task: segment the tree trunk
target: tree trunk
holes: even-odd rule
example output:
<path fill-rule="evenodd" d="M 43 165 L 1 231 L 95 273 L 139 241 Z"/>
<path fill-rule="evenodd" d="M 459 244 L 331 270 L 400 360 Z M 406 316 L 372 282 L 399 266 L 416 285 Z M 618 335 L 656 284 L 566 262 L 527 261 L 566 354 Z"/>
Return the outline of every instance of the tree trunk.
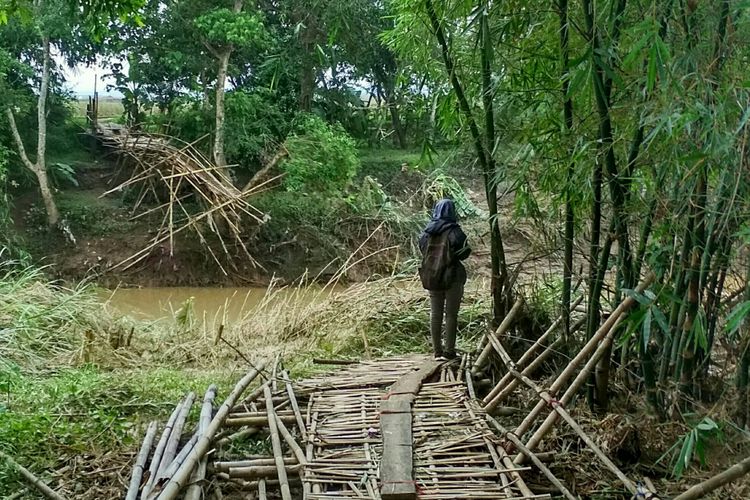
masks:
<path fill-rule="evenodd" d="M 217 58 L 218 62 L 217 80 L 215 90 L 215 135 L 213 149 L 213 157 L 214 161 L 217 166 L 226 166 L 226 160 L 224 148 L 225 142 L 225 111 L 224 106 L 225 88 L 227 77 L 229 60 L 234 48 L 232 44 L 229 45 L 214 53 Z M 233 6 L 233 13 L 238 14 L 242 11 L 243 5 L 243 0 L 235 0 Z"/>
<path fill-rule="evenodd" d="M 225 140 L 225 115 L 224 102 L 226 78 L 227 78 L 228 64 L 232 49 L 230 46 L 217 55 L 219 64 L 215 93 L 215 134 L 213 152 L 213 157 L 214 161 L 217 166 L 222 166 L 226 165 L 226 161 L 224 148 Z"/>
<path fill-rule="evenodd" d="M 59 213 L 50 188 L 46 168 L 46 104 L 49 90 L 50 70 L 50 55 L 51 45 L 49 37 L 45 35 L 42 37 L 43 51 L 43 62 L 40 88 L 37 107 L 38 130 L 36 163 L 32 163 L 28 157 L 17 127 L 12 110 L 7 108 L 6 113 L 14 140 L 23 164 L 34 173 L 38 181 L 41 195 L 45 206 L 48 226 L 51 228 L 57 226 L 59 221 Z"/>

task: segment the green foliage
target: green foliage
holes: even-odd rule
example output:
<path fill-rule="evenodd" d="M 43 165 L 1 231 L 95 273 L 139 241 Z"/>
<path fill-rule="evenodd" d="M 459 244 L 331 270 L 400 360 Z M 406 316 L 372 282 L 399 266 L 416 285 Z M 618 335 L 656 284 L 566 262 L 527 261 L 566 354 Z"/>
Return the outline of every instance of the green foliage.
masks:
<path fill-rule="evenodd" d="M 270 149 L 275 149 L 277 143 L 282 141 L 288 130 L 289 120 L 276 103 L 278 96 L 273 93 L 261 90 L 254 92 L 238 90 L 226 94 L 226 143 L 225 148 L 227 157 L 230 164 L 238 164 L 241 169 L 249 169 L 259 164 L 263 155 Z"/>
<path fill-rule="evenodd" d="M 78 182 L 76 178 L 76 173 L 72 166 L 66 163 L 58 162 L 49 164 L 47 170 L 51 184 L 56 188 L 59 189 L 66 186 L 71 186 L 78 187 Z"/>
<path fill-rule="evenodd" d="M 330 125 L 315 115 L 300 115 L 293 125 L 293 131 L 284 144 L 290 156 L 282 163 L 282 168 L 285 173 L 284 184 L 289 191 L 322 194 L 342 192 L 356 174 L 360 164 L 355 143 L 340 126 Z"/>
<path fill-rule="evenodd" d="M 679 479 L 690 466 L 696 457 L 702 466 L 706 466 L 706 450 L 708 446 L 722 438 L 722 433 L 717 423 L 709 417 L 704 417 L 701 421 L 676 443 L 673 448 L 679 446 L 679 450 L 674 456 L 672 474 Z"/>
<path fill-rule="evenodd" d="M 253 13 L 242 12 L 236 13 L 227 8 L 220 8 L 209 12 L 195 19 L 195 23 L 208 43 L 223 45 L 236 45 L 240 46 L 254 43 L 264 35 L 264 27 L 259 16 Z"/>

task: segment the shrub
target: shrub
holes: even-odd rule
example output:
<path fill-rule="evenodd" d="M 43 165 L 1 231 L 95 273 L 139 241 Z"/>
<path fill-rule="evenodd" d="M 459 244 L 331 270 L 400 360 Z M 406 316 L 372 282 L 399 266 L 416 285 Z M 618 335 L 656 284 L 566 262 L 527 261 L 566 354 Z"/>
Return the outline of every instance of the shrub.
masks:
<path fill-rule="evenodd" d="M 281 166 L 286 174 L 284 181 L 286 188 L 290 191 L 313 193 L 340 193 L 350 182 L 356 174 L 360 164 L 354 140 L 338 125 L 330 125 L 315 115 L 305 114 L 295 120 L 293 132 L 287 139 L 285 144 L 290 156 Z"/>

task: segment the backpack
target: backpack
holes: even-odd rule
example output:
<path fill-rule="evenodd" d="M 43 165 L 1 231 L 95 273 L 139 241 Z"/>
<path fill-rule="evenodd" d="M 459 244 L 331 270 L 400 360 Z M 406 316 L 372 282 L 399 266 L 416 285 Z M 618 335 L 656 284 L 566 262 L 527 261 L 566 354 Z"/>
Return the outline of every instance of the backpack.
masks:
<path fill-rule="evenodd" d="M 435 291 L 447 290 L 452 285 L 454 270 L 453 265 L 454 257 L 451 247 L 449 237 L 450 230 L 446 230 L 439 234 L 428 236 L 427 244 L 423 254 L 419 274 L 423 287 L 428 290 Z"/>

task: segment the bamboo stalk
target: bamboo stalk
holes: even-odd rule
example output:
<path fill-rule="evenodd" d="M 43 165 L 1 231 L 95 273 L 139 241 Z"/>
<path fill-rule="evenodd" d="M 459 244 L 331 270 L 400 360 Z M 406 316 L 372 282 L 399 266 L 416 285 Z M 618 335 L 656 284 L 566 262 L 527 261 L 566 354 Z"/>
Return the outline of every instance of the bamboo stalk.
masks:
<path fill-rule="evenodd" d="M 537 467 L 558 490 L 561 494 L 569 500 L 578 500 L 554 475 L 551 471 L 532 451 L 525 447 L 518 437 L 506 429 L 490 415 L 487 415 L 486 418 L 497 430 L 501 432 L 503 436 L 509 440 L 522 452 L 528 456 Z"/>
<path fill-rule="evenodd" d="M 287 478 L 283 457 L 277 424 L 276 416 L 274 411 L 271 388 L 266 384 L 264 387 L 264 393 L 266 401 L 266 409 L 268 417 L 268 424 L 270 432 L 273 451 L 276 463 L 277 472 L 280 483 L 280 487 L 283 500 L 291 500 L 291 494 Z"/>
<path fill-rule="evenodd" d="M 252 381 L 256 378 L 265 367 L 266 363 L 262 361 L 257 367 L 251 370 L 240 380 L 212 419 L 206 431 L 202 433 L 193 449 L 175 474 L 170 479 L 159 496 L 157 500 L 174 500 L 187 482 L 194 469 L 208 450 L 213 438 L 223 423 L 233 406 Z"/>
<path fill-rule="evenodd" d="M 307 464 L 307 460 L 303 451 L 299 445 L 286 427 L 282 419 L 280 419 L 277 414 L 276 418 L 276 422 L 278 429 L 297 459 L 300 464 L 305 465 Z"/>
<path fill-rule="evenodd" d="M 700 483 L 693 486 L 680 495 L 676 496 L 673 500 L 694 500 L 703 497 L 714 490 L 747 474 L 750 470 L 750 456 L 720 473 Z"/>
<path fill-rule="evenodd" d="M 550 387 L 549 392 L 552 394 L 558 394 L 572 376 L 578 366 L 598 347 L 602 340 L 613 327 L 621 315 L 635 305 L 636 301 L 633 297 L 629 296 L 623 300 L 604 323 L 589 340 L 563 371 L 555 380 Z M 545 401 L 540 401 L 532 410 L 518 427 L 514 431 L 516 435 L 522 435 L 527 432 L 544 409 L 546 405 Z M 641 294 L 652 283 L 656 275 L 652 272 L 639 284 L 635 291 Z"/>
<path fill-rule="evenodd" d="M 594 370 L 600 358 L 611 351 L 609 349 L 612 344 L 617 327 L 624 317 L 620 317 L 615 323 L 610 331 L 604 338 L 599 346 L 560 399 L 560 404 L 564 406 L 568 404 L 588 378 L 590 373 Z M 528 440 L 526 446 L 530 449 L 534 449 L 557 421 L 558 414 L 554 411 L 549 414 L 545 420 Z M 515 457 L 520 464 L 521 455 Z"/>
<path fill-rule="evenodd" d="M 542 402 L 552 407 L 554 411 L 558 413 L 581 438 L 609 470 L 614 473 L 627 489 L 634 495 L 638 493 L 638 489 L 634 483 L 612 462 L 560 404 L 552 397 L 548 391 L 540 387 L 533 381 L 516 370 L 512 360 L 495 336 L 491 336 L 490 341 L 495 347 L 498 353 L 509 371 L 531 389 L 536 392 Z"/>
<path fill-rule="evenodd" d="M 549 329 L 532 344 L 517 362 L 517 365 L 520 369 L 526 367 L 529 360 L 533 357 L 535 352 L 543 343 L 557 328 L 562 322 L 564 316 L 559 316 Z M 485 406 L 489 407 L 491 402 L 501 393 L 508 383 L 512 383 L 513 377 L 507 372 L 482 401 Z M 570 328 L 570 333 L 577 331 L 585 322 L 585 318 L 580 320 Z M 542 355 L 549 356 L 543 351 L 541 354 L 535 357 L 532 363 Z M 582 296 L 576 301 L 575 306 L 579 304 L 583 297 Z M 548 346 L 546 350 L 551 349 Z"/>
<path fill-rule="evenodd" d="M 126 496 L 126 500 L 136 500 L 138 495 L 145 467 L 154 441 L 158 426 L 157 421 L 152 421 L 148 427 L 134 467 L 132 473 L 131 478 Z"/>
<path fill-rule="evenodd" d="M 202 492 L 202 488 L 201 483 L 205 477 L 207 465 L 207 456 L 204 455 L 199 464 L 196 470 L 191 477 L 190 481 L 191 483 L 185 495 L 185 500 L 200 500 Z M 201 434 L 205 433 L 211 421 L 213 409 L 213 404 L 217 391 L 216 385 L 210 385 L 204 396 L 203 404 L 199 420 L 199 426 L 198 433 Z"/>
<path fill-rule="evenodd" d="M 63 496 L 52 490 L 49 486 L 27 469 L 14 460 L 11 456 L 0 450 L 0 457 L 3 458 L 21 474 L 26 479 L 29 484 L 35 488 L 47 498 L 53 500 L 65 500 Z"/>
<path fill-rule="evenodd" d="M 163 471 L 161 476 L 157 480 L 147 498 L 146 496 L 141 497 L 149 500 L 153 500 L 157 498 L 161 490 L 161 488 L 176 472 L 183 463 L 188 455 L 194 447 L 200 435 L 196 432 L 175 457 L 168 467 Z"/>
<path fill-rule="evenodd" d="M 522 307 L 524 300 L 522 296 L 519 297 L 514 304 L 494 333 L 498 336 L 502 336 L 511 326 L 516 316 Z M 472 374 L 477 375 L 487 360 L 492 350 L 491 343 L 488 342 L 476 360 L 472 368 Z"/>
<path fill-rule="evenodd" d="M 300 433 L 301 439 L 304 443 L 307 440 L 306 429 L 294 390 L 290 380 L 288 372 L 285 370 L 281 372 L 284 378 L 287 392 L 289 399 L 291 405 L 297 421 L 297 425 Z"/>
<path fill-rule="evenodd" d="M 284 470 L 284 475 L 298 473 L 301 467 L 300 464 L 284 466 L 280 469 L 276 464 L 272 465 L 268 465 L 244 467 L 230 467 L 228 473 L 231 478 L 249 479 L 270 478 L 274 478 L 278 477 L 279 471 Z M 288 490 L 289 485 L 284 480 L 280 479 L 280 485 L 283 492 L 285 483 Z"/>
<path fill-rule="evenodd" d="M 185 422 L 195 399 L 195 393 L 190 392 L 182 403 L 180 410 L 175 420 L 158 466 L 156 477 L 157 482 L 162 477 L 164 472 L 176 457 L 178 448 Z"/>
<path fill-rule="evenodd" d="M 161 459 L 175 421 L 185 400 L 183 398 L 176 406 L 169 418 L 154 452 L 149 469 L 149 476 L 146 484 L 143 488 L 141 494 L 143 499 L 147 497 L 156 481 L 157 471 L 159 467 Z"/>

